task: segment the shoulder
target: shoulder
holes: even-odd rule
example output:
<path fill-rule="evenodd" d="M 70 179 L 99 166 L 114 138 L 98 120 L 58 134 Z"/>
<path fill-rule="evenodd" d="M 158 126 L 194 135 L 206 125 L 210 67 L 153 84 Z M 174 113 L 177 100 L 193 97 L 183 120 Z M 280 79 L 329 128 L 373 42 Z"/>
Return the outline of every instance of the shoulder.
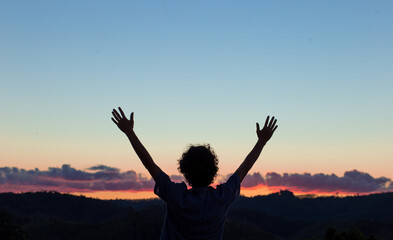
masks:
<path fill-rule="evenodd" d="M 165 201 L 168 201 L 172 199 L 183 192 L 187 190 L 187 186 L 184 182 L 180 183 L 176 183 L 170 180 L 169 176 L 165 173 L 162 171 L 158 174 L 157 179 L 154 188 L 154 193 L 159 196 L 159 197 Z"/>
<path fill-rule="evenodd" d="M 236 188 L 240 187 L 240 180 L 239 176 L 235 173 L 231 175 L 226 182 L 217 186 L 217 187 L 222 188 Z"/>
<path fill-rule="evenodd" d="M 218 185 L 217 184 L 216 190 L 217 194 L 222 198 L 229 200 L 233 200 L 237 198 L 240 194 L 240 179 L 239 177 L 236 173 L 229 177 L 229 178 L 225 183 Z"/>

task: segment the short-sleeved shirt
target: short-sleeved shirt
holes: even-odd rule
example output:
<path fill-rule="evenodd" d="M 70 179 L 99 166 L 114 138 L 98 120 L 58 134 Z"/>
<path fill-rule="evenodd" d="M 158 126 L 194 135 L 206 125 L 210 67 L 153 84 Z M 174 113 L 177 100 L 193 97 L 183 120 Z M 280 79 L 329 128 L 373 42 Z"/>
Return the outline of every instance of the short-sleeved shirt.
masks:
<path fill-rule="evenodd" d="M 223 239 L 224 226 L 229 207 L 234 200 L 239 196 L 240 190 L 240 181 L 238 175 L 234 174 L 228 179 L 226 183 L 218 185 L 216 188 L 210 187 L 195 187 L 188 190 L 185 183 L 173 183 L 165 173 L 161 171 L 157 179 L 153 192 L 167 203 L 167 209 L 163 228 L 161 236 L 161 240 L 173 240 L 182 239 L 191 240 L 202 239 L 206 240 L 210 239 L 214 240 Z"/>

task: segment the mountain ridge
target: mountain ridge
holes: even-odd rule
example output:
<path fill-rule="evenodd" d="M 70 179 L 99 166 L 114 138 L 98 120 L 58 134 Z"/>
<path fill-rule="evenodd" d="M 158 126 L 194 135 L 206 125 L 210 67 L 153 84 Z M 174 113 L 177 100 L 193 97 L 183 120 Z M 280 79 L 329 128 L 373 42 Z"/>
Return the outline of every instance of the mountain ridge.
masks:
<path fill-rule="evenodd" d="M 393 193 L 383 193 L 360 196 L 301 198 L 295 196 L 292 192 L 284 190 L 276 193 L 263 196 L 247 197 L 242 196 L 234 202 L 229 212 L 225 229 L 225 239 L 307 239 L 316 238 L 323 239 L 330 228 L 340 231 L 357 231 L 372 239 L 393 239 Z M 155 239 L 159 238 L 165 214 L 165 203 L 159 199 L 137 200 L 103 200 L 55 192 L 37 192 L 33 193 L 0 193 L 0 229 L 7 229 L 26 237 L 18 239 L 84 239 L 77 236 L 98 239 L 127 239 L 131 234 L 136 239 Z"/>

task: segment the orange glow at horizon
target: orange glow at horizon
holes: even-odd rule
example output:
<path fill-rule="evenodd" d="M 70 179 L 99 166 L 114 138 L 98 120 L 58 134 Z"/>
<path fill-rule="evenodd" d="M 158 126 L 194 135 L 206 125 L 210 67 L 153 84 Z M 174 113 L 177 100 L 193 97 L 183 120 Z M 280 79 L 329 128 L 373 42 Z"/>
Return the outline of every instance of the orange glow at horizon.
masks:
<path fill-rule="evenodd" d="M 130 200 L 149 199 L 158 198 L 151 189 L 148 191 L 107 191 L 87 192 L 71 192 L 70 194 L 78 196 L 83 196 L 91 198 L 97 198 L 103 200 L 110 200 L 121 199 Z"/>
<path fill-rule="evenodd" d="M 376 193 L 381 193 L 379 192 L 364 192 L 360 193 L 356 192 L 350 192 L 338 190 L 333 191 L 321 190 L 312 190 L 302 189 L 294 187 L 278 186 L 272 186 L 274 187 L 263 185 L 256 185 L 258 186 L 250 187 L 243 187 L 241 188 L 241 192 L 240 194 L 247 197 L 252 197 L 260 195 L 266 195 L 279 192 L 285 190 L 291 191 L 295 196 L 303 196 L 307 195 L 320 196 L 343 196 L 341 197 L 347 196 L 362 195 L 366 195 Z"/>
<path fill-rule="evenodd" d="M 241 187 L 240 195 L 247 197 L 251 197 L 267 195 L 280 192 L 280 191 L 285 190 L 291 191 L 296 196 L 303 196 L 307 195 L 314 196 L 338 196 L 342 197 L 346 196 L 363 195 L 371 194 L 376 192 L 357 193 L 353 192 L 337 191 L 313 190 L 295 189 L 297 188 L 285 187 L 279 186 L 271 187 L 264 185 L 259 185 L 252 187 Z M 123 199 L 130 200 L 148 199 L 159 198 L 154 194 L 153 190 L 145 190 L 141 191 L 108 191 L 86 192 L 71 192 L 70 194 L 74 195 L 100 199 L 105 200 Z"/>

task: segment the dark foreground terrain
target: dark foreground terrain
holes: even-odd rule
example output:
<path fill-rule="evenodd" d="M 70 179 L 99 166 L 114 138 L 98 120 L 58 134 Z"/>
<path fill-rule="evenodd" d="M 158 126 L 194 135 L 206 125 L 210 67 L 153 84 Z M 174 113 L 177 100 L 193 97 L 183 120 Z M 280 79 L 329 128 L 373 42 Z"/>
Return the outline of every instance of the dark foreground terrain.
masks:
<path fill-rule="evenodd" d="M 374 195 L 338 198 L 334 197 L 298 198 L 288 191 L 281 191 L 280 193 L 250 198 L 242 197 L 235 202 L 230 211 L 225 228 L 225 239 L 330 239 L 334 240 L 357 239 L 393 239 L 393 193 L 373 194 Z M 76 240 L 97 239 L 114 239 L 118 240 L 127 239 L 159 239 L 165 213 L 165 203 L 158 199 L 133 201 L 123 200 L 101 200 L 53 192 L 22 193 L 0 193 L 0 239 L 14 240 L 21 239 L 41 239 L 45 240 L 68 239 Z"/>

